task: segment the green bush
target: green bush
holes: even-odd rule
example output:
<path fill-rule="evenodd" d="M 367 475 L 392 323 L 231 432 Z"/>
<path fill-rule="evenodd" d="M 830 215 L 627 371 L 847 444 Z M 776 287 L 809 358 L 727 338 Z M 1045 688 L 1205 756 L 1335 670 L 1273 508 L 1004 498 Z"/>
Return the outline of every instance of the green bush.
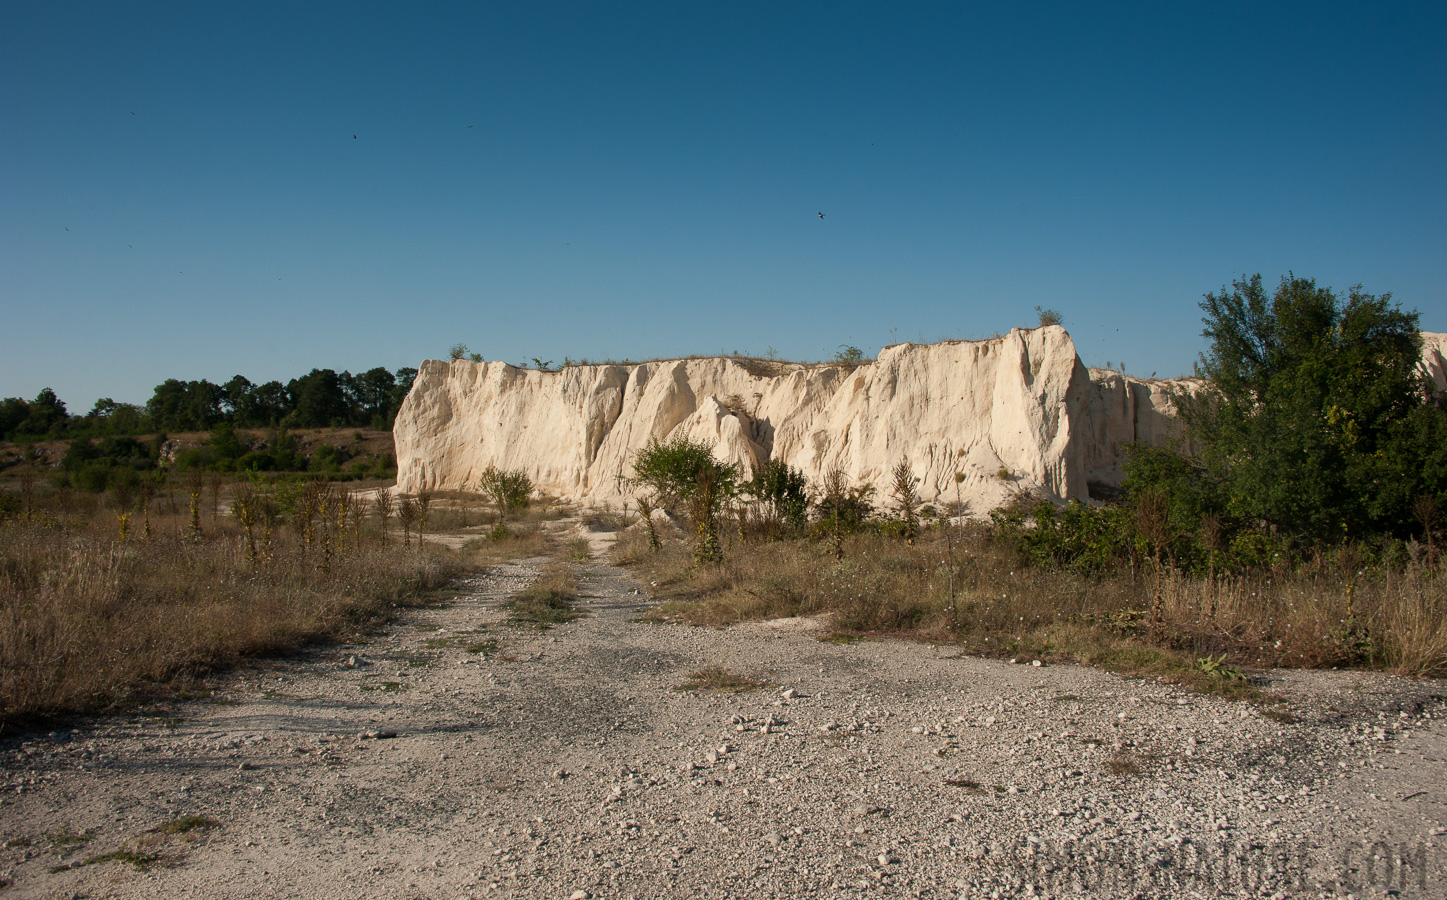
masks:
<path fill-rule="evenodd" d="M 344 451 L 329 445 L 323 445 L 314 450 L 308 464 L 308 471 L 327 474 L 337 474 L 348 458 Z"/>
<path fill-rule="evenodd" d="M 480 492 L 498 507 L 500 517 L 505 520 L 508 516 L 529 507 L 534 486 L 528 475 L 523 470 L 501 470 L 490 464 L 479 477 Z"/>
<path fill-rule="evenodd" d="M 93 493 L 100 493 L 105 491 L 109 485 L 112 469 L 109 464 L 94 462 L 85 465 L 71 473 L 72 483 L 79 489 Z"/>
<path fill-rule="evenodd" d="M 991 517 L 996 527 L 995 538 L 1016 550 L 1026 564 L 1042 568 L 1059 568 L 1089 575 L 1101 575 L 1111 570 L 1116 563 L 1129 560 L 1138 541 L 1128 509 L 1123 507 L 1093 508 L 1073 499 L 1060 511 L 1049 500 L 1032 504 L 1021 502 L 992 511 Z"/>
<path fill-rule="evenodd" d="M 634 481 L 653 493 L 665 507 L 685 502 L 696 533 L 694 556 L 696 563 L 713 563 L 722 558 L 717 517 L 722 500 L 738 494 L 738 466 L 717 461 L 708 445 L 682 437 L 666 442 L 653 439 L 636 457 Z"/>
<path fill-rule="evenodd" d="M 868 482 L 852 486 L 841 470 L 832 470 L 826 473 L 814 503 L 815 524 L 810 531 L 821 535 L 833 533 L 836 529 L 845 533 L 851 533 L 864 527 L 876 514 L 871 501 L 874 491 L 873 485 Z"/>
<path fill-rule="evenodd" d="M 717 482 L 723 496 L 729 496 L 736 492 L 737 466 L 719 463 L 714 457 L 710 445 L 680 437 L 666 442 L 653 439 L 637 456 L 634 463 L 634 482 L 654 490 L 662 505 L 669 507 L 688 501 L 699 488 L 699 478 L 706 473 Z"/>

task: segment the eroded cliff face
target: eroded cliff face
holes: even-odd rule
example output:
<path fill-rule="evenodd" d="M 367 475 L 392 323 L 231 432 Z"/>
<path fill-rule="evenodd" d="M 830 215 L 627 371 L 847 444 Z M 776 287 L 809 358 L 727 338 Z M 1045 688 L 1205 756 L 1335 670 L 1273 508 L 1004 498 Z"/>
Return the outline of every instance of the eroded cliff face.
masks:
<path fill-rule="evenodd" d="M 394 428 L 399 467 L 399 490 L 475 489 L 478 475 L 489 465 L 526 471 L 539 488 L 566 499 L 593 504 L 614 503 L 627 496 L 632 459 L 650 440 L 686 436 L 712 443 L 720 460 L 740 464 L 747 475 L 761 460 L 779 458 L 816 480 L 837 466 L 855 483 L 871 482 L 884 494 L 891 469 L 903 458 L 911 462 L 924 501 L 955 498 L 955 471 L 966 475 L 959 495 L 983 512 L 1022 489 L 1057 498 L 1086 497 L 1089 475 L 1077 433 L 1092 393 L 1091 379 L 1063 328 L 1018 330 L 989 341 L 887 347 L 874 362 L 857 367 L 746 364 L 731 358 L 679 360 L 632 365 L 573 366 L 556 373 L 522 370 L 502 362 L 424 361 Z"/>
<path fill-rule="evenodd" d="M 1123 479 L 1124 447 L 1132 442 L 1158 447 L 1183 436 L 1180 422 L 1175 418 L 1171 395 L 1176 390 L 1194 391 L 1205 384 L 1199 378 L 1141 379 L 1104 369 L 1089 369 L 1092 391 L 1082 418 L 1083 425 L 1077 436 L 1083 452 L 1090 496 L 1103 499 L 1115 496 Z"/>
<path fill-rule="evenodd" d="M 978 515 L 1022 492 L 1059 499 L 1111 496 L 1121 484 L 1124 444 L 1160 445 L 1182 435 L 1169 398 L 1173 390 L 1200 388 L 1199 379 L 1147 380 L 1084 367 L 1067 332 L 1050 326 L 981 341 L 889 346 L 873 362 L 853 368 L 835 365 L 804 366 L 720 358 L 677 360 L 629 365 L 572 366 L 558 372 L 527 371 L 501 362 L 425 361 L 394 425 L 401 490 L 476 490 L 478 476 L 488 465 L 526 471 L 540 489 L 569 501 L 614 505 L 628 496 L 633 458 L 651 440 L 683 436 L 708 442 L 722 461 L 739 464 L 747 477 L 762 460 L 780 458 L 816 482 L 836 466 L 854 483 L 871 482 L 886 503 L 891 470 L 903 458 L 910 462 L 925 503 L 960 498 Z M 1440 389 L 1447 389 L 1447 335 L 1425 333 L 1422 366 Z M 955 472 L 966 476 L 956 493 Z"/>

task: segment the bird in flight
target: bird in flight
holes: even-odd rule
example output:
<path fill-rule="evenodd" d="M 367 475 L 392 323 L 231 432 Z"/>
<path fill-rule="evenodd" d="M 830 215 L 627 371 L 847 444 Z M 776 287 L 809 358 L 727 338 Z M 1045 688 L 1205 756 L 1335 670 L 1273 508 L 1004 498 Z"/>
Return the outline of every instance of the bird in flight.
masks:
<path fill-rule="evenodd" d="M 357 138 L 357 136 L 355 133 L 353 136 L 354 140 L 358 139 Z"/>
<path fill-rule="evenodd" d="M 818 216 L 818 217 L 822 219 L 825 217 L 823 213 L 819 211 Z"/>
<path fill-rule="evenodd" d="M 466 127 L 470 129 L 475 127 L 474 125 L 470 125 Z"/>

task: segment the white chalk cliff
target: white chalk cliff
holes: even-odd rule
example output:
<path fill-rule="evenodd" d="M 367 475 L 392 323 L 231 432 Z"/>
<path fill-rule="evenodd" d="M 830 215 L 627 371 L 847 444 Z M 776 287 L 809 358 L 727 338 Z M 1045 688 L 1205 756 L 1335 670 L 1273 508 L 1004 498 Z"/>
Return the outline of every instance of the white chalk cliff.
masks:
<path fill-rule="evenodd" d="M 630 494 L 631 461 L 650 440 L 685 436 L 714 444 L 716 456 L 749 472 L 764 459 L 782 459 L 816 482 L 837 466 L 855 483 L 872 482 L 886 501 L 891 469 L 902 459 L 910 461 L 925 503 L 956 498 L 955 472 L 965 475 L 958 494 L 979 514 L 1023 490 L 1058 500 L 1107 493 L 1121 481 L 1122 445 L 1137 442 L 1159 445 L 1180 432 L 1168 401 L 1171 388 L 1200 382 L 1141 380 L 1105 370 L 1086 370 L 1065 330 L 1053 325 L 982 341 L 888 346 L 875 361 L 852 368 L 833 364 L 807 366 L 723 357 L 615 365 L 570 366 L 554 373 L 523 369 L 501 362 L 424 361 L 394 426 L 401 491 L 474 489 L 486 466 L 524 470 L 541 490 L 570 501 L 615 505 Z M 1447 335 L 1424 335 L 1424 367 L 1442 387 Z"/>

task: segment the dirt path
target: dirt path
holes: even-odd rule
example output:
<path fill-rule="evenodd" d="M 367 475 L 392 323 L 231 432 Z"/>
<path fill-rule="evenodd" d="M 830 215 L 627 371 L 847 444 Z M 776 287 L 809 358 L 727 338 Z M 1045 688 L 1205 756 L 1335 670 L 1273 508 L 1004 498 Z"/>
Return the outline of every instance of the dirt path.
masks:
<path fill-rule="evenodd" d="M 1253 708 L 1075 667 L 1037 667 L 954 656 L 953 650 L 903 642 L 823 643 L 815 622 L 795 620 L 715 630 L 638 623 L 647 598 L 623 570 L 583 563 L 585 618 L 543 633 L 506 627 L 500 602 L 535 576 L 541 560 L 496 567 L 467 581 L 464 596 L 444 608 L 413 612 L 374 641 L 275 663 L 234 679 L 221 702 L 185 703 L 177 717 L 100 719 L 92 729 L 1 743 L 0 897 L 640 897 L 1319 896 L 1397 888 L 1406 896 L 1447 896 L 1447 739 L 1442 684 L 1351 673 L 1292 673 L 1277 679 L 1299 722 L 1278 721 Z M 733 696 L 675 691 L 691 672 L 712 664 L 773 685 Z M 151 829 L 195 825 L 198 816 L 217 823 L 171 835 Z M 133 856 L 80 864 L 116 850 Z"/>

